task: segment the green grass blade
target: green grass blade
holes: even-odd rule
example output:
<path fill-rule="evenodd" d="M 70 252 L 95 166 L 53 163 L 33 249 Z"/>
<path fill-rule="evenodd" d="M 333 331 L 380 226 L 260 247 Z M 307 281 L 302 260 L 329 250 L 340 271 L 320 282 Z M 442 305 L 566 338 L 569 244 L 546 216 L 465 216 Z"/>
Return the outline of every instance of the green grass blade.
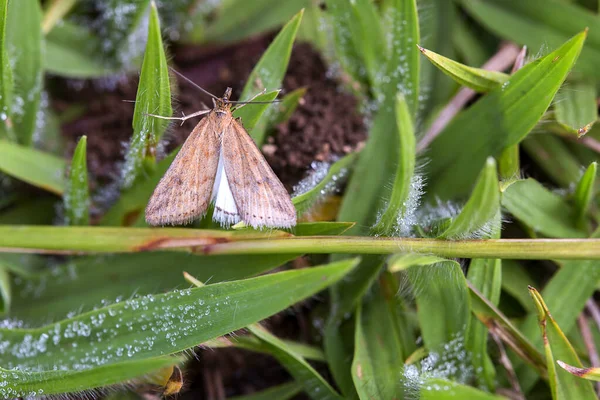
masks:
<path fill-rule="evenodd" d="M 37 396 L 60 394 L 89 390 L 104 386 L 119 384 L 145 375 L 150 376 L 162 369 L 181 362 L 178 358 L 168 356 L 129 361 L 83 370 L 47 371 L 36 371 L 6 370 L 0 368 L 0 376 L 10 377 L 0 389 L 0 397 L 7 398 Z"/>
<path fill-rule="evenodd" d="M 566 371 L 556 367 L 555 360 L 560 360 L 579 367 L 583 367 L 580 360 L 571 344 L 550 313 L 542 297 L 536 289 L 530 287 L 529 290 L 537 309 L 538 318 L 543 340 L 548 369 L 549 381 L 553 400 L 581 399 L 598 399 L 591 383 L 591 382 L 579 379 Z"/>
<path fill-rule="evenodd" d="M 577 185 L 573 196 L 576 220 L 582 228 L 586 229 L 585 219 L 589 209 L 593 196 L 597 172 L 597 162 L 591 163 L 582 176 Z"/>
<path fill-rule="evenodd" d="M 533 52 L 537 52 L 541 49 L 557 47 L 570 37 L 583 30 L 589 28 L 589 40 L 582 53 L 581 60 L 575 70 L 595 79 L 600 77 L 600 72 L 597 67 L 600 62 L 600 31 L 596 28 L 600 23 L 600 17 L 577 5 L 559 0 L 530 0 L 526 1 L 516 0 L 491 1 L 486 0 L 461 0 L 461 3 L 472 16 L 490 30 L 506 39 L 514 41 L 522 45 L 527 45 Z"/>
<path fill-rule="evenodd" d="M 496 217 L 500 211 L 500 193 L 498 180 L 496 170 L 496 163 L 493 158 L 488 158 L 475 186 L 470 198 L 461 212 L 440 237 L 448 239 L 458 239 L 472 237 L 488 236 L 490 232 L 496 231 L 500 229 L 500 222 Z"/>
<path fill-rule="evenodd" d="M 575 216 L 575 210 L 564 201 L 560 196 L 549 191 L 532 178 L 524 180 L 516 181 L 503 191 L 502 198 L 502 205 L 514 216 L 522 222 L 536 231 L 550 237 L 564 238 L 567 237 L 585 237 L 586 233 L 577 228 Z"/>
<path fill-rule="evenodd" d="M 554 106 L 557 121 L 567 130 L 581 136 L 587 133 L 598 118 L 598 113 L 596 100 L 597 94 L 595 82 L 591 81 L 577 81 L 573 82 L 568 82 L 564 89 L 559 92 L 558 99 Z"/>
<path fill-rule="evenodd" d="M 68 185 L 63 199 L 65 208 L 65 221 L 66 225 L 89 225 L 89 209 L 90 203 L 89 196 L 88 177 L 86 153 L 86 146 L 87 140 L 86 136 L 82 136 L 74 152 L 71 164 Z"/>
<path fill-rule="evenodd" d="M 506 398 L 477 389 L 473 387 L 457 383 L 447 379 L 441 378 L 427 378 L 421 385 L 419 393 L 421 400 L 455 400 L 459 399 L 480 400 L 501 400 Z"/>
<path fill-rule="evenodd" d="M 478 321 L 471 324 L 468 334 L 467 341 L 467 346 L 470 350 L 475 372 L 479 386 L 484 387 L 493 392 L 496 385 L 496 374 L 494 365 L 488 353 L 488 338 L 489 334 L 486 326 Z M 502 287 L 502 261 L 498 259 L 473 259 L 469 267 L 467 278 L 473 287 L 477 288 L 481 294 L 487 298 L 493 305 L 498 306 Z M 495 239 L 500 237 L 500 229 L 490 236 Z M 499 212 L 496 219 L 500 219 Z"/>
<path fill-rule="evenodd" d="M 142 171 L 145 162 L 154 163 L 155 159 L 155 150 L 168 124 L 166 120 L 145 115 L 152 114 L 170 117 L 172 113 L 168 65 L 162 41 L 159 18 L 156 6 L 152 1 L 146 49 L 142 66 L 136 99 L 133 120 L 133 135 L 125 158 L 125 162 L 122 173 L 122 185 L 126 188 L 131 187 Z"/>
<path fill-rule="evenodd" d="M 258 325 L 254 324 L 248 326 L 247 329 L 260 339 L 274 357 L 281 363 L 297 382 L 301 384 L 304 390 L 309 397 L 315 400 L 342 399 L 337 393 L 318 372 L 290 347 L 284 342 Z"/>
<path fill-rule="evenodd" d="M 468 87 L 478 92 L 486 93 L 497 88 L 506 82 L 511 77 L 501 72 L 485 70 L 480 68 L 476 68 L 465 65 L 445 57 L 425 48 L 419 47 L 420 52 L 431 61 L 438 69 L 461 85 Z"/>
<path fill-rule="evenodd" d="M 137 294 L 142 295 L 162 293 L 181 287 L 183 271 L 188 272 L 202 281 L 214 283 L 247 278 L 267 272 L 296 258 L 295 254 L 266 256 L 256 255 L 203 257 L 177 253 L 154 252 L 150 253 L 109 255 L 102 257 L 82 257 L 54 267 L 51 271 L 47 271 L 26 277 L 18 276 L 13 277 L 12 282 L 15 300 L 9 316 L 35 325 L 47 321 L 49 317 L 54 320 L 62 318 L 75 311 L 86 312 L 105 304 Z"/>
<path fill-rule="evenodd" d="M 441 351 L 444 345 L 459 337 L 463 339 L 470 323 L 470 301 L 466 281 L 459 264 L 453 261 L 448 261 L 426 266 L 419 266 L 408 269 L 407 274 L 415 295 L 417 307 L 417 314 L 424 343 L 429 351 Z"/>
<path fill-rule="evenodd" d="M 323 194 L 328 192 L 333 186 L 334 188 L 337 180 L 347 175 L 348 171 L 357 159 L 358 153 L 351 153 L 340 159 L 331 165 L 325 177 L 316 185 L 311 189 L 292 198 L 292 202 L 296 208 L 298 215 L 302 215 L 311 209 L 311 207 L 323 197 Z"/>
<path fill-rule="evenodd" d="M 348 260 L 319 267 L 283 272 L 240 281 L 212 284 L 200 288 L 180 290 L 163 294 L 137 297 L 38 328 L 28 329 L 0 329 L 5 345 L 0 352 L 0 364 L 8 368 L 18 368 L 22 371 L 36 371 L 84 369 L 106 366 L 125 361 L 140 361 L 159 356 L 178 353 L 206 341 L 252 324 L 284 309 L 297 302 L 313 295 L 342 278 L 356 265 L 357 260 Z M 41 343 L 46 347 L 32 346 L 33 343 Z"/>
<path fill-rule="evenodd" d="M 369 79 L 371 88 L 375 90 L 376 94 L 381 92 L 381 74 L 384 67 L 387 56 L 387 52 L 385 38 L 383 30 L 382 20 L 379 16 L 377 6 L 370 0 L 349 1 L 355 23 L 353 27 L 356 33 L 354 36 L 354 45 L 361 57 Z"/>
<path fill-rule="evenodd" d="M 289 383 L 272 387 L 268 389 L 249 395 L 242 396 L 238 396 L 227 399 L 229 400 L 269 400 L 274 399 L 287 400 L 291 399 L 296 395 L 301 392 L 302 386 L 296 382 L 292 382 L 294 383 Z"/>
<path fill-rule="evenodd" d="M 270 91 L 280 89 L 280 87 L 288 65 L 292 47 L 299 27 L 302 20 L 303 11 L 300 11 L 284 26 L 265 52 L 254 68 L 249 77 L 240 97 L 240 100 L 247 100 L 251 97 L 264 89 Z"/>
<path fill-rule="evenodd" d="M 0 139 L 6 139 L 15 140 L 13 129 L 12 113 L 13 103 L 12 105 L 14 88 L 13 75 L 10 63 L 6 35 L 6 25 L 8 10 L 8 0 L 0 0 Z"/>
<path fill-rule="evenodd" d="M 403 384 L 399 378 L 402 374 L 404 357 L 401 341 L 397 331 L 398 321 L 398 314 L 395 299 L 395 292 L 386 292 L 377 284 L 375 289 L 363 299 L 363 304 L 359 305 L 355 317 L 356 321 L 354 355 L 352 366 L 352 374 L 355 386 L 360 399 L 385 399 L 402 398 Z"/>
<path fill-rule="evenodd" d="M 397 140 L 399 147 L 398 163 L 396 169 L 393 187 L 387 207 L 379 219 L 373 230 L 376 234 L 383 235 L 393 235 L 396 230 L 400 230 L 401 234 L 407 234 L 412 227 L 404 225 L 402 221 L 406 214 L 414 212 L 414 204 L 410 204 L 409 197 L 412 191 L 416 191 L 412 184 L 415 168 L 415 134 L 412 122 L 412 118 L 406 101 L 403 95 L 399 94 L 396 101 L 395 108 L 395 114 Z"/>
<path fill-rule="evenodd" d="M 586 36 L 586 32 L 582 32 L 574 37 L 557 50 L 542 58 L 525 66 L 514 74 L 507 83 L 492 91 L 470 108 L 458 115 L 432 143 L 428 154 L 430 161 L 428 168 L 431 178 L 429 192 L 443 198 L 465 195 L 475 180 L 476 174 L 484 164 L 487 157 L 499 154 L 504 148 L 514 145 L 523 139 L 535 125 L 548 107 L 578 56 Z M 480 134 L 484 129 L 487 134 Z"/>
<path fill-rule="evenodd" d="M 65 161 L 51 154 L 23 146 L 0 140 L 0 171 L 15 178 L 55 194 L 60 195 L 64 192 L 66 184 L 63 174 L 65 169 Z"/>
<path fill-rule="evenodd" d="M 11 278 L 9 272 L 9 267 L 5 266 L 3 261 L 4 260 L 0 259 L 0 315 L 6 315 L 10 310 L 12 302 L 12 291 Z"/>
<path fill-rule="evenodd" d="M 416 46 L 420 41 L 419 20 L 416 0 L 390 0 L 387 5 L 385 12 L 386 17 L 385 24 L 388 28 L 386 39 L 388 44 L 389 59 L 387 63 L 386 78 L 381 79 L 377 83 L 386 95 L 388 104 L 383 104 L 384 107 L 389 106 L 393 103 L 398 92 L 402 93 L 405 98 L 414 123 L 419 105 L 420 56 Z"/>
<path fill-rule="evenodd" d="M 8 2 L 8 13 L 6 23 L 6 42 L 10 51 L 8 55 L 12 61 L 14 85 L 12 114 L 15 134 L 19 143 L 28 146 L 32 145 L 34 134 L 36 133 L 41 94 L 43 87 L 42 52 L 43 40 L 41 28 L 41 21 L 42 15 L 39 2 L 35 0 L 22 0 L 14 1 Z"/>
<path fill-rule="evenodd" d="M 42 30 L 45 35 L 51 32 L 58 22 L 62 22 L 64 18 L 73 8 L 76 4 L 78 0 L 57 0 L 46 6 L 44 13 L 42 25 Z"/>

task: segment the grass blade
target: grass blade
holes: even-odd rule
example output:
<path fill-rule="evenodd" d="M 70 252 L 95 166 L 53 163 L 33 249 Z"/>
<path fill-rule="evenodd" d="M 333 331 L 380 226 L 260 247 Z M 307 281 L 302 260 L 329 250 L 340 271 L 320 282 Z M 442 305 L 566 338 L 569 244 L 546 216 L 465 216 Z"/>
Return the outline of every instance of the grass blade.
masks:
<path fill-rule="evenodd" d="M 403 95 L 399 94 L 396 101 L 395 114 L 397 140 L 399 147 L 398 163 L 391 195 L 386 209 L 380 217 L 373 230 L 376 234 L 383 235 L 393 235 L 397 229 L 401 235 L 406 235 L 410 232 L 411 226 L 403 226 L 410 224 L 403 220 L 407 213 L 413 213 L 415 205 L 410 203 L 409 199 L 411 192 L 416 190 L 412 184 L 415 168 L 415 135 L 410 112 L 406 101 Z"/>
<path fill-rule="evenodd" d="M 530 178 L 525 180 L 516 181 L 503 191 L 502 198 L 502 204 L 511 214 L 536 231 L 550 237 L 586 237 L 585 233 L 577 228 L 575 221 L 575 210 L 571 207 L 558 195 L 547 190 L 538 182 Z"/>
<path fill-rule="evenodd" d="M 593 162 L 588 167 L 577 184 L 573 197 L 575 210 L 575 219 L 581 228 L 587 230 L 585 219 L 588 212 L 593 196 L 597 170 L 597 163 Z"/>
<path fill-rule="evenodd" d="M 284 342 L 261 327 L 255 324 L 247 326 L 247 329 L 260 339 L 270 352 L 286 369 L 303 388 L 310 398 L 315 400 L 338 399 L 342 398 L 336 392 L 318 372 L 299 355 Z"/>
<path fill-rule="evenodd" d="M 153 1 L 151 7 L 146 49 L 142 66 L 136 99 L 133 121 L 133 134 L 129 148 L 125 157 L 125 163 L 122 173 L 122 186 L 128 188 L 132 186 L 134 182 L 142 172 L 144 163 L 154 164 L 156 148 L 168 124 L 166 120 L 149 116 L 146 114 L 154 114 L 164 116 L 171 116 L 172 112 L 168 65 L 162 41 L 159 18 L 156 6 Z"/>
<path fill-rule="evenodd" d="M 15 141 L 13 129 L 12 113 L 13 103 L 12 105 L 14 88 L 13 75 L 10 63 L 6 35 L 6 30 L 8 10 L 8 0 L 0 0 L 0 139 L 8 139 Z"/>
<path fill-rule="evenodd" d="M 0 140 L 0 170 L 8 175 L 55 194 L 60 195 L 64 192 L 66 184 L 63 174 L 66 166 L 64 160 L 48 153 L 5 141 Z"/>
<path fill-rule="evenodd" d="M 42 14 L 38 0 L 23 0 L 8 2 L 8 13 L 6 23 L 6 42 L 9 49 L 14 49 L 14 53 L 7 54 L 14 63 L 13 68 L 14 81 L 19 84 L 14 85 L 12 114 L 15 134 L 19 143 L 29 147 L 33 142 L 40 105 L 41 94 L 43 87 L 42 52 L 43 39 L 41 29 Z"/>
<path fill-rule="evenodd" d="M 557 359 L 563 360 L 570 364 L 582 367 L 581 362 L 574 349 L 550 313 L 542 297 L 536 289 L 530 287 L 529 291 L 536 305 L 539 323 L 541 330 L 544 345 L 550 385 L 553 400 L 582 399 L 598 399 L 592 385 L 589 381 L 581 380 L 564 370 L 556 368 L 555 361 Z"/>
<path fill-rule="evenodd" d="M 441 238 L 452 239 L 458 239 L 472 237 L 488 236 L 492 233 L 500 229 L 500 221 L 496 217 L 500 211 L 500 196 L 499 185 L 496 170 L 496 163 L 493 158 L 488 158 L 484 167 L 481 172 L 471 196 L 460 214 L 454 219 L 450 225 L 440 236 Z"/>
<path fill-rule="evenodd" d="M 104 386 L 118 384 L 145 375 L 151 376 L 164 368 L 177 364 L 182 361 L 175 357 L 158 357 L 147 359 L 123 362 L 85 370 L 45 371 L 39 371 L 5 370 L 0 368 L 0 375 L 11 377 L 0 389 L 0 396 L 7 398 L 62 394 L 72 392 L 79 392 Z"/>
<path fill-rule="evenodd" d="M 87 139 L 84 135 L 79 141 L 73 155 L 70 170 L 70 174 L 67 189 L 63 198 L 65 209 L 65 225 L 89 225 L 89 210 L 90 202 L 89 197 L 88 178 L 86 154 L 86 147 Z"/>
<path fill-rule="evenodd" d="M 10 310 L 12 302 L 12 291 L 11 278 L 9 273 L 9 269 L 0 258 L 0 315 L 6 315 Z"/>
<path fill-rule="evenodd" d="M 586 36 L 586 32 L 582 32 L 574 37 L 557 50 L 542 58 L 525 66 L 514 74 L 506 84 L 492 91 L 470 108 L 458 115 L 432 143 L 428 154 L 430 161 L 428 168 L 431 178 L 429 191 L 442 198 L 447 198 L 466 195 L 476 178 L 476 174 L 485 163 L 486 157 L 498 155 L 504 148 L 514 145 L 523 139 L 535 125 L 548 107 L 578 56 Z M 486 129 L 486 135 L 481 134 L 482 129 Z M 453 185 L 447 185 L 451 180 Z"/>
<path fill-rule="evenodd" d="M 420 52 L 431 61 L 438 69 L 461 85 L 468 87 L 478 92 L 486 93 L 497 88 L 510 79 L 509 75 L 499 72 L 486 70 L 479 68 L 470 67 L 445 57 L 425 48 L 419 47 Z"/>

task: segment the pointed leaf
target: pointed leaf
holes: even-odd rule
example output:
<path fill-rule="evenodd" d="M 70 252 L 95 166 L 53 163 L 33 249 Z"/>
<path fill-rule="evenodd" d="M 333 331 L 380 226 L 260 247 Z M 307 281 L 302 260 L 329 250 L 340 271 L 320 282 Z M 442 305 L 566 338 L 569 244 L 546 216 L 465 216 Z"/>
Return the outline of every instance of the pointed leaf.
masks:
<path fill-rule="evenodd" d="M 421 53 L 425 56 L 438 68 L 461 85 L 468 87 L 478 92 L 485 93 L 497 88 L 506 82 L 511 77 L 501 72 L 485 70 L 480 68 L 470 67 L 440 55 L 432 51 L 418 46 Z"/>
<path fill-rule="evenodd" d="M 122 184 L 125 188 L 129 188 L 142 172 L 144 160 L 148 160 L 154 163 L 155 157 L 155 149 L 161 138 L 167 126 L 167 121 L 146 115 L 153 114 L 170 117 L 172 113 L 168 65 L 162 41 L 160 25 L 156 4 L 152 3 L 147 38 L 147 43 L 137 93 L 133 121 L 133 134 L 128 151 L 125 157 L 125 163 L 122 173 Z"/>
<path fill-rule="evenodd" d="M 8 14 L 6 24 L 6 42 L 10 51 L 9 56 L 12 61 L 14 85 L 12 113 L 15 134 L 19 142 L 27 147 L 31 145 L 37 129 L 38 115 L 43 84 L 42 69 L 42 51 L 43 39 L 41 29 L 41 21 L 42 15 L 39 0 L 21 0 L 15 1 L 11 0 L 8 4 Z"/>
<path fill-rule="evenodd" d="M 595 381 L 600 381 L 600 368 L 582 368 L 573 366 L 566 363 L 560 360 L 557 360 L 557 363 L 559 366 L 575 376 L 585 379 Z"/>
<path fill-rule="evenodd" d="M 578 367 L 582 367 L 581 362 L 574 349 L 550 313 L 542 297 L 536 289 L 530 287 L 529 290 L 537 309 L 539 322 L 543 339 L 547 364 L 548 368 L 549 380 L 553 400 L 581 399 L 598 399 L 592 385 L 589 381 L 581 380 L 562 369 L 556 368 L 555 360 L 559 359 Z"/>
<path fill-rule="evenodd" d="M 88 174 L 87 170 L 86 147 L 87 140 L 86 136 L 82 136 L 74 152 L 70 168 L 68 186 L 63 198 L 65 207 L 65 221 L 66 225 L 89 225 L 89 201 Z"/>
<path fill-rule="evenodd" d="M 474 105 L 457 116 L 432 143 L 429 152 L 430 162 L 428 166 L 431 176 L 431 182 L 428 186 L 430 192 L 444 199 L 451 197 L 465 195 L 475 180 L 476 174 L 484 164 L 487 157 L 497 155 L 504 149 L 521 141 L 537 123 L 548 107 L 578 56 L 586 36 L 586 31 L 574 37 L 557 50 L 540 59 L 525 66 L 514 74 L 507 83 L 489 93 Z"/>

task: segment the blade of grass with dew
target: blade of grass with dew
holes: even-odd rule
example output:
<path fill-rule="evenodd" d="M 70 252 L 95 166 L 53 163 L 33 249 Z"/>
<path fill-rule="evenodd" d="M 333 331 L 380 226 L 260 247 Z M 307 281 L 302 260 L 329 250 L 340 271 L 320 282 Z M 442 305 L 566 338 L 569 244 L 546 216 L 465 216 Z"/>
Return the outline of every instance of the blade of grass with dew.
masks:
<path fill-rule="evenodd" d="M 593 162 L 588 167 L 578 182 L 573 195 L 573 201 L 575 209 L 575 218 L 580 228 L 587 232 L 586 214 L 588 213 L 594 192 L 594 187 L 597 174 L 597 163 Z"/>
<path fill-rule="evenodd" d="M 352 29 L 356 32 L 353 36 L 354 42 L 354 47 L 361 56 L 371 88 L 375 97 L 381 92 L 380 83 L 380 78 L 387 56 L 387 52 L 383 26 L 376 4 L 370 0 L 356 0 L 349 2 L 349 6 L 353 15 L 352 19 L 354 22 Z"/>
<path fill-rule="evenodd" d="M 499 2 L 483 0 L 461 0 L 460 2 L 469 14 L 476 20 L 495 33 L 504 38 L 526 46 L 536 53 L 540 49 L 557 47 L 570 37 L 589 27 L 589 40 L 582 52 L 581 60 L 574 70 L 592 78 L 600 78 L 600 72 L 597 67 L 600 62 L 600 30 L 596 29 L 600 22 L 600 17 L 577 5 L 559 0 L 529 0 L 524 2 L 520 0 L 504 0 Z"/>
<path fill-rule="evenodd" d="M 12 116 L 14 83 L 13 80 L 13 75 L 10 63 L 9 55 L 6 37 L 6 24 L 8 12 L 8 0 L 0 0 L 0 139 L 9 139 L 15 142 L 16 138 L 14 135 Z"/>
<path fill-rule="evenodd" d="M 8 2 L 8 13 L 6 23 L 6 42 L 13 71 L 13 78 L 15 83 L 12 96 L 13 102 L 12 107 L 12 120 L 15 135 L 19 143 L 26 146 L 31 146 L 37 129 L 38 115 L 40 108 L 41 93 L 43 89 L 43 70 L 42 65 L 43 39 L 41 29 L 41 21 L 42 15 L 39 2 L 35 0 L 21 0 Z"/>
<path fill-rule="evenodd" d="M 564 201 L 562 197 L 547 190 L 538 182 L 531 178 L 528 179 L 516 181 L 506 188 L 502 194 L 502 205 L 515 217 L 535 231 L 550 237 L 562 238 L 569 237 L 585 237 L 586 233 L 578 229 L 574 218 L 576 214 L 574 209 Z"/>
<path fill-rule="evenodd" d="M 26 277 L 14 276 L 12 280 L 14 303 L 9 316 L 35 325 L 51 319 L 58 320 L 75 311 L 87 312 L 97 307 L 129 298 L 134 294 L 143 295 L 160 293 L 181 287 L 181 274 L 185 271 L 206 282 L 214 283 L 247 278 L 261 274 L 274 269 L 299 256 L 293 254 L 264 256 L 258 255 L 202 257 L 186 254 L 159 252 L 146 253 L 109 255 L 100 257 L 83 257 L 74 259 L 54 267 L 51 271 L 46 271 Z"/>
<path fill-rule="evenodd" d="M 505 397 L 486 392 L 475 388 L 471 386 L 461 384 L 448 379 L 431 377 L 432 378 L 427 378 L 420 384 L 419 399 L 424 400 L 455 400 L 459 399 L 480 400 L 500 400 L 505 399 Z"/>
<path fill-rule="evenodd" d="M 535 369 L 540 376 L 547 376 L 547 372 L 545 360 L 542 354 L 526 336 L 492 303 L 486 298 L 475 288 L 469 283 L 469 290 L 471 301 L 471 311 L 476 318 L 487 326 L 490 331 L 502 339 L 518 356 L 522 360 Z"/>
<path fill-rule="evenodd" d="M 458 115 L 431 144 L 428 153 L 430 160 L 428 168 L 430 174 L 429 193 L 444 199 L 463 196 L 468 192 L 476 178 L 476 174 L 485 163 L 487 157 L 497 155 L 504 149 L 520 142 L 542 117 L 578 56 L 586 36 L 586 32 L 581 32 L 552 53 L 525 66 L 518 71 L 502 86 L 490 92 L 475 104 Z M 447 185 L 451 180 L 453 185 Z M 487 130 L 483 135 L 482 130 Z"/>
<path fill-rule="evenodd" d="M 398 149 L 399 153 L 392 191 L 389 199 L 387 207 L 381 215 L 372 230 L 377 235 L 385 235 L 383 236 L 398 234 L 407 236 L 410 232 L 412 221 L 405 221 L 406 213 L 414 213 L 416 204 L 411 204 L 409 199 L 415 190 L 412 183 L 415 169 L 415 135 L 411 115 L 406 100 L 402 94 L 398 94 L 395 106 L 395 115 Z"/>
<path fill-rule="evenodd" d="M 8 175 L 42 189 L 61 196 L 65 190 L 66 182 L 63 174 L 66 166 L 64 160 L 51 154 L 13 143 L 4 140 L 0 140 L 0 170 Z"/>
<path fill-rule="evenodd" d="M 293 398 L 302 391 L 302 386 L 297 382 L 291 382 L 293 383 L 288 383 L 271 387 L 267 389 L 248 395 L 232 397 L 228 400 L 269 400 L 273 399 L 288 400 Z"/>
<path fill-rule="evenodd" d="M 530 287 L 529 290 L 537 309 L 538 318 L 544 345 L 549 381 L 553 400 L 579 399 L 583 400 L 587 399 L 591 400 L 598 399 L 591 382 L 579 379 L 566 371 L 556 367 L 555 360 L 560 360 L 579 367 L 583 367 L 574 349 L 555 320 L 552 316 L 542 297 L 536 289 Z"/>
<path fill-rule="evenodd" d="M 293 304 L 317 293 L 345 276 L 358 262 L 354 259 L 308 269 L 283 272 L 240 281 L 213 284 L 202 287 L 134 298 L 38 328 L 22 329 L 0 329 L 5 346 L 0 353 L 0 363 L 7 368 L 18 368 L 22 371 L 41 372 L 50 370 L 89 369 L 108 366 L 125 361 L 137 361 L 180 352 L 191 348 L 202 342 L 244 327 L 274 314 Z M 31 346 L 31 343 L 44 343 L 46 347 Z"/>
<path fill-rule="evenodd" d="M 414 124 L 419 106 L 420 82 L 420 57 L 417 45 L 420 41 L 419 21 L 416 0 L 391 0 L 387 2 L 385 27 L 387 25 L 386 40 L 388 47 L 388 59 L 384 77 L 379 79 L 376 83 L 386 98 L 381 106 L 393 108 L 398 92 L 403 93 Z"/>
<path fill-rule="evenodd" d="M 358 157 L 358 153 L 350 153 L 332 164 L 328 171 L 326 176 L 313 188 L 292 198 L 292 201 L 296 209 L 299 216 L 309 211 L 316 202 L 333 187 L 334 189 L 338 179 L 344 175 L 345 177 Z"/>
<path fill-rule="evenodd" d="M 497 88 L 506 82 L 510 76 L 501 72 L 496 71 L 492 71 L 471 67 L 460 63 L 445 57 L 425 48 L 419 47 L 420 52 L 432 62 L 438 69 L 461 85 L 468 87 L 478 92 L 486 93 Z"/>
<path fill-rule="evenodd" d="M 394 299 L 395 293 L 385 293 L 383 288 L 376 284 L 374 290 L 363 298 L 363 303 L 358 305 L 355 317 L 355 333 L 354 356 L 352 364 L 352 375 L 355 387 L 360 399 L 383 399 L 402 398 L 403 390 L 403 383 L 399 378 L 402 374 L 404 367 L 402 361 L 405 357 L 398 329 L 397 312 Z"/>
<path fill-rule="evenodd" d="M 446 239 L 460 239 L 472 237 L 486 236 L 500 229 L 500 220 L 496 217 L 500 211 L 500 195 L 499 184 L 496 171 L 497 166 L 495 160 L 490 157 L 487 160 L 481 172 L 471 195 L 465 206 L 458 216 L 452 221 L 450 225 L 439 237 Z"/>
<path fill-rule="evenodd" d="M 85 370 L 43 371 L 33 371 L 7 370 L 0 368 L 0 375 L 10 377 L 0 389 L 0 396 L 7 398 L 51 395 L 85 391 L 104 386 L 119 384 L 146 375 L 150 376 L 163 368 L 179 363 L 183 360 L 168 356 L 131 361 L 127 361 Z"/>
<path fill-rule="evenodd" d="M 133 118 L 133 135 L 127 152 L 125 156 L 125 161 L 122 172 L 122 186 L 129 189 L 143 172 L 145 164 L 154 166 L 156 147 L 165 131 L 168 124 L 166 120 L 153 117 L 146 114 L 154 114 L 164 116 L 171 116 L 172 112 L 171 101 L 171 96 L 168 67 L 162 39 L 159 19 L 156 5 L 152 3 L 151 8 L 146 47 L 138 87 Z"/>
<path fill-rule="evenodd" d="M 470 302 L 466 279 L 459 264 L 454 261 L 447 261 L 425 266 L 413 266 L 407 270 L 407 276 L 412 287 L 417 306 L 417 314 L 422 337 L 427 349 L 432 352 L 442 351 L 443 347 L 453 341 L 458 340 L 464 342 L 465 336 L 470 324 Z"/>
<path fill-rule="evenodd" d="M 488 339 L 489 333 L 487 327 L 479 321 L 473 321 L 469 328 L 467 339 L 467 347 L 470 351 L 476 377 L 480 387 L 486 387 L 491 392 L 495 392 L 496 382 L 496 371 L 493 363 L 488 353 Z M 493 304 L 497 306 L 499 305 L 502 286 L 502 260 L 498 259 L 472 259 L 467 274 L 467 278 L 475 288 Z M 485 238 L 496 239 L 500 238 L 500 228 L 493 233 L 484 237 Z M 498 212 L 496 216 L 498 228 L 501 224 L 499 209 L 500 208 L 496 207 Z M 496 197 L 496 203 L 499 207 L 499 197 Z"/>
<path fill-rule="evenodd" d="M 301 384 L 305 393 L 313 400 L 342 399 L 339 395 L 315 369 L 284 342 L 258 325 L 255 324 L 247 326 L 247 329 L 260 339 L 272 355 L 290 374 L 297 382 Z"/>
<path fill-rule="evenodd" d="M 259 61 L 254 68 L 247 80 L 239 100 L 247 100 L 257 93 L 264 89 L 270 91 L 279 89 L 282 84 L 283 78 L 287 69 L 293 44 L 299 27 L 302 20 L 303 10 L 297 14 L 284 26 L 264 53 Z M 265 138 L 265 134 L 266 126 L 262 126 L 260 130 L 256 129 L 251 132 L 252 137 L 259 147 L 262 145 Z"/>
<path fill-rule="evenodd" d="M 9 273 L 9 268 L 5 266 L 1 258 L 0 261 L 0 315 L 6 315 L 10 311 L 12 300 L 12 292 L 11 277 Z"/>
<path fill-rule="evenodd" d="M 87 137 L 82 135 L 74 152 L 70 168 L 69 177 L 67 188 L 63 197 L 65 210 L 65 224 L 74 226 L 89 225 L 89 209 L 90 205 L 88 181 L 88 176 L 86 152 Z"/>
<path fill-rule="evenodd" d="M 594 81 L 577 80 L 575 81 L 569 81 L 567 85 L 558 93 L 554 108 L 557 122 L 561 124 L 567 130 L 579 136 L 586 134 L 591 128 L 598 118 L 597 101 L 596 102 L 597 95 L 596 86 Z"/>
<path fill-rule="evenodd" d="M 568 188 L 579 179 L 581 172 L 581 165 L 570 149 L 566 145 L 560 137 L 547 133 L 536 135 L 531 135 L 521 142 L 521 146 L 525 151 L 544 172 L 555 182 L 562 187 Z"/>
<path fill-rule="evenodd" d="M 577 316 L 584 310 L 585 304 L 595 291 L 600 281 L 600 262 L 596 261 L 564 261 L 559 271 L 554 274 L 542 292 L 544 298 L 549 309 L 552 309 L 554 319 L 565 332 L 569 332 L 575 325 Z M 520 326 L 522 333 L 532 341 L 539 349 L 542 345 L 542 339 L 539 333 L 538 323 L 536 314 L 529 314 Z M 524 391 L 528 391 L 534 386 L 539 376 L 532 370 L 513 362 L 519 380 Z M 565 293 L 570 294 L 565 297 Z"/>
<path fill-rule="evenodd" d="M 104 56 L 100 50 L 101 46 L 100 39 L 87 28 L 69 21 L 61 21 L 46 37 L 45 44 L 46 48 L 43 61 L 45 70 L 54 74 L 65 77 L 84 79 L 99 78 L 120 73 L 120 68 L 117 62 Z"/>
<path fill-rule="evenodd" d="M 560 360 L 557 360 L 557 364 L 562 368 L 571 374 L 580 378 L 595 381 L 600 381 L 600 368 L 595 368 L 591 367 L 587 368 L 576 367 L 568 364 Z"/>

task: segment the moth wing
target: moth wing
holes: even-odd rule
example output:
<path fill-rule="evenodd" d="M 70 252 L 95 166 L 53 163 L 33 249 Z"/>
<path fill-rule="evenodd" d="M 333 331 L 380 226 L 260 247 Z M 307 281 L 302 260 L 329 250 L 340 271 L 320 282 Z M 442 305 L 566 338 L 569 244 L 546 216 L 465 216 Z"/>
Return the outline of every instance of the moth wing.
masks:
<path fill-rule="evenodd" d="M 145 210 L 146 222 L 151 225 L 183 224 L 188 223 L 204 214 L 209 206 L 218 163 L 220 145 L 217 136 L 214 131 L 214 117 L 211 113 L 198 123 L 185 142 L 169 168 L 156 187 Z"/>
<path fill-rule="evenodd" d="M 250 136 L 238 121 L 233 120 L 228 129 L 224 130 L 222 147 L 224 167 L 232 194 L 242 221 L 255 228 L 270 227 L 288 228 L 296 225 L 296 210 L 287 191 L 275 174 Z"/>

